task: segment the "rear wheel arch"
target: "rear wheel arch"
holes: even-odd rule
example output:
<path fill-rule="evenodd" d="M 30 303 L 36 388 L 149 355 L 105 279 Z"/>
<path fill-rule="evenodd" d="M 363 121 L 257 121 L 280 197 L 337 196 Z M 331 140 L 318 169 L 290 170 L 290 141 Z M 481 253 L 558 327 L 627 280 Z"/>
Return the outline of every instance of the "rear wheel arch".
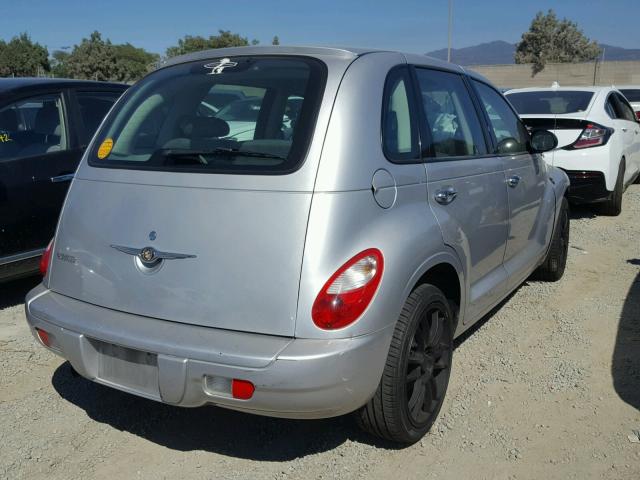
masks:
<path fill-rule="evenodd" d="M 434 286 L 441 290 L 449 302 L 454 315 L 454 332 L 458 325 L 464 303 L 462 295 L 463 289 L 463 284 L 460 271 L 452 263 L 442 262 L 430 266 L 418 279 L 413 285 L 410 292 L 412 292 L 421 285 L 429 284 Z"/>

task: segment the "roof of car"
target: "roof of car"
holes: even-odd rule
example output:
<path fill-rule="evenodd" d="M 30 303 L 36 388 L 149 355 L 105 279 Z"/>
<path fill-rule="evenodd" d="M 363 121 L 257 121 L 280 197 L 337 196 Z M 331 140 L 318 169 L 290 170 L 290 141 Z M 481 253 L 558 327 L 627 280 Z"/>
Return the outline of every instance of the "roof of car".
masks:
<path fill-rule="evenodd" d="M 27 77 L 19 77 L 17 78 L 0 78 L 0 95 L 5 95 L 20 90 L 34 88 L 45 88 L 50 87 L 63 88 L 85 86 L 94 87 L 104 89 L 127 89 L 128 85 L 119 83 L 84 80 L 65 79 L 53 78 Z"/>
<path fill-rule="evenodd" d="M 518 88 L 510 90 L 504 93 L 506 94 L 529 92 L 556 91 L 583 91 L 595 93 L 603 91 L 608 91 L 613 89 L 616 87 L 608 86 L 578 86 L 574 87 L 570 86 L 560 86 L 556 87 L 552 86 L 550 87 L 536 87 Z"/>
<path fill-rule="evenodd" d="M 424 55 L 406 53 L 385 49 L 344 47 L 340 46 L 332 47 L 298 46 L 247 46 L 205 50 L 174 57 L 165 61 L 160 67 L 164 67 L 188 62 L 216 58 L 243 55 L 294 55 L 325 56 L 342 58 L 348 61 L 367 54 L 381 52 L 395 53 L 403 55 L 409 63 L 413 63 L 434 66 L 459 72 L 465 72 L 470 75 L 485 80 L 487 80 L 476 72 L 464 69 L 456 64 L 450 63 Z"/>

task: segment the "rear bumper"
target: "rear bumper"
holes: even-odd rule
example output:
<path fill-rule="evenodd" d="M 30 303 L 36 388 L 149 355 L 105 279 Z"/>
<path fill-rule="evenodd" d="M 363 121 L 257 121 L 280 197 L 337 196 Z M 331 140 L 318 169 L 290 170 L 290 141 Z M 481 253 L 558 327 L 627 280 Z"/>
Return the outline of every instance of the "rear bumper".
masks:
<path fill-rule="evenodd" d="M 570 181 L 570 186 L 568 192 L 568 198 L 575 203 L 590 203 L 606 201 L 610 198 L 611 192 L 607 190 L 604 173 L 597 171 L 575 171 L 565 170 Z"/>
<path fill-rule="evenodd" d="M 68 360 L 81 375 L 93 381 L 141 396 L 183 407 L 193 407 L 209 404 L 262 415 L 292 418 L 325 418 L 348 413 L 364 405 L 375 392 L 384 366 L 393 329 L 358 337 L 333 340 L 296 339 L 235 332 L 176 323 L 128 314 L 92 305 L 54 293 L 40 285 L 28 294 L 25 308 L 28 322 L 36 338 L 35 328 L 43 329 L 49 334 L 53 351 Z M 120 364 L 120 371 L 125 377 L 105 376 L 105 353 L 115 345 L 140 352 L 146 352 L 152 360 L 144 364 L 132 363 Z M 224 386 L 226 381 L 234 378 L 251 381 L 256 387 L 253 397 L 248 400 L 233 399 Z M 210 385 L 224 385 L 214 389 Z"/>

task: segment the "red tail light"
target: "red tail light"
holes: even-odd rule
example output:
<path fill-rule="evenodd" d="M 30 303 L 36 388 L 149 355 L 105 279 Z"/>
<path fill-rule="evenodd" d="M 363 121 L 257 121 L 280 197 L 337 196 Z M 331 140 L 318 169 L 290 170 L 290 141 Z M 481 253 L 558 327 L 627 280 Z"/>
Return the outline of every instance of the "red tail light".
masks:
<path fill-rule="evenodd" d="M 635 112 L 637 118 L 640 122 L 640 110 L 639 110 Z"/>
<path fill-rule="evenodd" d="M 45 250 L 41 258 L 39 268 L 40 272 L 43 277 L 45 276 L 48 270 L 50 264 L 51 258 L 51 252 L 53 244 L 53 239 L 52 239 Z"/>
<path fill-rule="evenodd" d="M 44 345 L 48 347 L 51 347 L 51 343 L 49 335 L 47 332 L 39 328 L 36 328 L 36 332 L 39 338 Z"/>
<path fill-rule="evenodd" d="M 577 141 L 570 147 L 574 149 L 579 149 L 593 147 L 603 145 L 607 142 L 612 132 L 612 129 L 595 124 L 588 124 L 581 134 Z"/>
<path fill-rule="evenodd" d="M 238 399 L 247 400 L 251 398 L 255 390 L 255 386 L 249 381 L 236 379 L 232 379 L 231 386 L 232 393 L 232 397 Z"/>
<path fill-rule="evenodd" d="M 383 273 L 383 255 L 378 249 L 367 249 L 353 257 L 332 275 L 322 288 L 315 301 L 312 308 L 312 318 L 315 324 L 321 329 L 332 330 L 345 327 L 357 320 L 369 305 L 376 292 Z"/>

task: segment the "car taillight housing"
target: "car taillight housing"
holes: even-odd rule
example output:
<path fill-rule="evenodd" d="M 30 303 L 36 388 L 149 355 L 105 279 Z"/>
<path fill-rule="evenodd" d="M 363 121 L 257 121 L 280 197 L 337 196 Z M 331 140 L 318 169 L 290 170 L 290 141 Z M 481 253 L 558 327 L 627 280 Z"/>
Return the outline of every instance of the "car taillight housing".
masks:
<path fill-rule="evenodd" d="M 355 322 L 368 307 L 376 292 L 382 277 L 384 262 L 382 253 L 378 249 L 372 248 L 363 251 L 354 256 L 335 272 L 324 285 L 318 295 L 312 307 L 312 319 L 319 328 L 327 330 L 333 330 L 343 328 Z"/>
<path fill-rule="evenodd" d="M 635 114 L 638 120 L 640 121 L 640 110 L 639 110 L 635 112 Z"/>
<path fill-rule="evenodd" d="M 39 269 L 42 276 L 46 276 L 48 270 L 50 265 L 51 260 L 51 256 L 53 244 L 53 238 L 49 243 L 42 256 L 40 260 Z"/>
<path fill-rule="evenodd" d="M 600 146 L 606 144 L 613 131 L 613 129 L 599 125 L 594 123 L 590 123 L 585 127 L 580 136 L 574 143 L 569 146 L 570 149 L 580 149 Z"/>

